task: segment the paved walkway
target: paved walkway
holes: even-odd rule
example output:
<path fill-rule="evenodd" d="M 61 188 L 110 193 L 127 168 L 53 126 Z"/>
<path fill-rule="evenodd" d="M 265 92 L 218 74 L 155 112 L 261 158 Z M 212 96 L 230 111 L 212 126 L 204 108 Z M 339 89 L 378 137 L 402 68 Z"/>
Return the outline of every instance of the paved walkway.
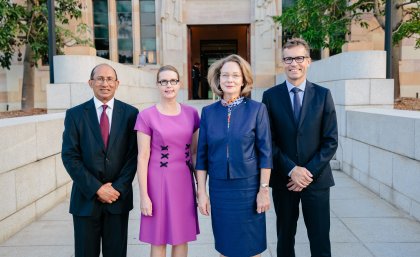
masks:
<path fill-rule="evenodd" d="M 420 257 L 420 223 L 415 221 L 360 185 L 342 172 L 334 171 L 336 186 L 331 189 L 331 230 L 332 252 L 334 257 Z M 69 201 L 67 200 L 56 207 L 18 233 L 7 241 L 0 245 L 0 257 L 73 257 L 73 233 L 71 216 L 68 212 Z M 214 249 L 210 218 L 199 215 L 201 232 L 197 241 L 190 244 L 189 257 L 206 257 L 219 256 Z M 135 209 L 131 213 L 129 225 L 128 248 L 128 257 L 141 257 L 148 256 L 149 252 L 148 245 L 141 243 L 137 240 L 139 227 L 138 190 L 136 186 L 135 194 L 137 197 L 135 201 Z M 261 255 L 265 257 L 276 257 L 275 215 L 272 207 L 267 216 L 268 249 Z M 296 237 L 296 257 L 310 257 L 309 246 L 303 221 L 300 217 L 298 224 L 298 231 Z"/>

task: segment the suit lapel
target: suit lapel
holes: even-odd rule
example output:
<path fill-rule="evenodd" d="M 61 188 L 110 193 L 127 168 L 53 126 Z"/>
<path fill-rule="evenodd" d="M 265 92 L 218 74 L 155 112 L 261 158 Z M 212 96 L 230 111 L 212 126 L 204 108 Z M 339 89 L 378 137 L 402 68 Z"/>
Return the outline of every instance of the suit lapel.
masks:
<path fill-rule="evenodd" d="M 306 84 L 304 96 L 299 122 L 298 128 L 302 123 L 310 107 L 310 105 L 314 96 L 314 92 L 312 83 L 308 81 L 306 81 Z"/>
<path fill-rule="evenodd" d="M 104 148 L 104 143 L 100 133 L 100 128 L 98 120 L 98 118 L 93 99 L 85 104 L 85 116 L 88 124 L 92 131 L 92 133 L 96 139 L 99 144 Z"/>
<path fill-rule="evenodd" d="M 122 107 L 121 103 L 117 100 L 115 100 L 114 104 L 114 108 L 112 116 L 111 128 L 110 133 L 108 145 L 108 149 L 110 149 L 120 133 L 117 133 L 124 131 L 123 126 L 125 125 L 123 122 L 123 114 L 124 110 Z"/>

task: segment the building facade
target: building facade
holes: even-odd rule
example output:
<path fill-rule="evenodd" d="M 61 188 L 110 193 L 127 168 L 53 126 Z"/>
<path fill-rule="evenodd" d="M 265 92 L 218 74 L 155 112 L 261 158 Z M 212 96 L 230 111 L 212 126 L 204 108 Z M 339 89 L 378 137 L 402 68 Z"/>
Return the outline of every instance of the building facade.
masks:
<path fill-rule="evenodd" d="M 134 0 L 82 0 L 82 21 L 91 28 L 89 36 L 92 40 L 93 46 L 73 46 L 65 48 L 65 54 L 78 55 L 95 55 L 116 62 L 154 72 L 162 65 L 170 64 L 176 67 L 180 72 L 181 79 L 188 92 L 186 99 L 192 99 L 192 65 L 198 62 L 201 72 L 201 80 L 199 94 L 202 99 L 213 98 L 205 78 L 208 67 L 216 60 L 233 53 L 240 55 L 250 62 L 253 69 L 255 85 L 252 95 L 258 99 L 264 90 L 275 83 L 275 75 L 282 72 L 281 51 L 281 27 L 273 22 L 271 16 L 281 14 L 283 6 L 291 5 L 294 0 Z M 403 40 L 400 80 L 401 84 L 401 95 L 414 97 L 420 90 L 420 50 L 414 50 L 414 40 Z M 343 47 L 343 51 L 384 50 L 384 33 L 372 15 L 366 15 L 366 19 L 370 24 L 369 29 L 363 29 L 353 23 L 348 43 Z M 18 110 L 21 81 L 20 77 L 10 78 L 20 72 L 1 71 L 0 76 L 0 103 L 8 102 L 8 106 Z M 36 95 L 38 107 L 45 107 L 43 100 L 45 96 L 43 83 L 48 83 L 48 67 L 41 67 L 37 77 L 37 90 Z M 21 64 L 17 59 L 14 63 L 14 68 L 21 69 Z M 5 110 L 5 104 L 0 104 L 0 110 Z M 322 58 L 328 57 L 323 53 Z"/>
<path fill-rule="evenodd" d="M 144 69 L 152 69 L 165 64 L 170 64 L 176 67 L 180 72 L 184 85 L 191 85 L 192 67 L 193 63 L 199 63 L 201 74 L 200 97 L 205 99 L 211 97 L 211 93 L 205 78 L 208 68 L 215 60 L 233 53 L 240 55 L 250 62 L 254 70 L 255 78 L 255 91 L 273 85 L 279 58 L 280 41 L 278 30 L 271 17 L 281 12 L 281 0 L 215 0 L 211 1 L 197 0 L 84 0 L 86 8 L 84 20 L 92 29 L 92 40 L 96 48 L 89 50 L 85 47 L 71 48 L 67 49 L 67 54 L 90 54 L 96 51 L 96 55 L 117 62 L 137 66 Z M 189 99 L 192 93 L 189 89 Z"/>

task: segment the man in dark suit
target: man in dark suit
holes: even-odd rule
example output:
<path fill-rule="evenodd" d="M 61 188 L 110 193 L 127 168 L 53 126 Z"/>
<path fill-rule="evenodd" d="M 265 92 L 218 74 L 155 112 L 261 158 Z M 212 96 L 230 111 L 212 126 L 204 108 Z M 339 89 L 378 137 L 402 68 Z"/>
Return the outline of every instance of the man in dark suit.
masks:
<path fill-rule="evenodd" d="M 270 182 L 277 219 L 277 257 L 295 257 L 294 246 L 297 222 L 299 214 L 299 202 L 301 202 L 303 215 L 309 238 L 312 257 L 331 256 L 331 249 L 329 236 L 330 224 L 330 187 L 334 185 L 334 182 L 329 162 L 336 152 L 338 136 L 336 114 L 332 97 L 329 90 L 306 80 L 307 70 L 311 62 L 308 45 L 303 39 L 294 38 L 285 43 L 283 50 L 283 59 L 286 77 L 286 81 L 267 90 L 263 95 L 263 100 L 268 110 L 272 132 L 273 170 Z"/>
<path fill-rule="evenodd" d="M 73 181 L 70 204 L 70 211 L 73 215 L 75 247 L 75 257 L 99 257 L 101 249 L 101 240 L 103 257 L 125 257 L 127 249 L 127 233 L 129 212 L 133 207 L 132 181 L 135 175 L 137 163 L 137 151 L 136 134 L 133 128 L 136 120 L 138 109 L 115 99 L 114 95 L 119 83 L 115 70 L 107 64 L 100 64 L 92 70 L 89 84 L 93 91 L 94 95 L 93 99 L 67 110 L 64 124 L 65 128 L 63 135 L 62 158 L 65 167 Z"/>

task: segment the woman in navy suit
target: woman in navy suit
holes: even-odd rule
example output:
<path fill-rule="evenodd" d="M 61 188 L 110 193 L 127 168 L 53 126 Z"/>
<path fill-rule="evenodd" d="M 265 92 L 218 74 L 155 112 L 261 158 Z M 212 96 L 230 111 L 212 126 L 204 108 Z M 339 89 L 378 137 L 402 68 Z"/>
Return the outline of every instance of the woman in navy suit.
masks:
<path fill-rule="evenodd" d="M 267 248 L 266 235 L 265 213 L 270 206 L 268 183 L 272 166 L 271 149 L 271 138 L 268 115 L 264 104 L 249 99 L 253 81 L 250 64 L 238 55 L 231 55 L 214 63 L 209 69 L 208 80 L 213 92 L 222 99 L 202 109 L 196 164 L 198 186 L 197 187 L 199 211 L 204 215 L 209 215 L 211 202 L 212 224 L 216 250 L 223 256 L 235 257 L 258 256 Z M 209 199 L 206 189 L 207 173 L 209 177 Z"/>

